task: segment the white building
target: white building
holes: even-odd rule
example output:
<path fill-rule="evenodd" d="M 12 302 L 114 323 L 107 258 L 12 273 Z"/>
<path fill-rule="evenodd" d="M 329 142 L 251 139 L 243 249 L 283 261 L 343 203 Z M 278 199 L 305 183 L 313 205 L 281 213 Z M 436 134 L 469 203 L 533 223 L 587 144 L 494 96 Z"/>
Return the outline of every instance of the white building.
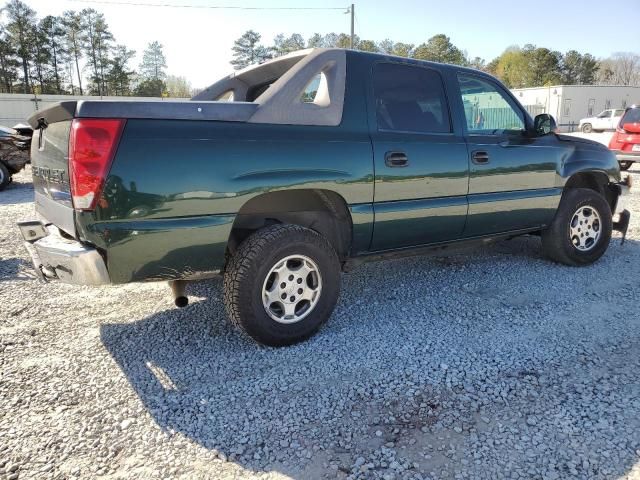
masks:
<path fill-rule="evenodd" d="M 511 90 L 518 100 L 533 115 L 540 113 L 548 113 L 554 116 L 562 131 L 571 131 L 577 127 L 580 119 L 596 115 L 606 109 L 624 108 L 634 104 L 640 104 L 640 87 L 622 86 L 565 85 L 525 88 Z"/>

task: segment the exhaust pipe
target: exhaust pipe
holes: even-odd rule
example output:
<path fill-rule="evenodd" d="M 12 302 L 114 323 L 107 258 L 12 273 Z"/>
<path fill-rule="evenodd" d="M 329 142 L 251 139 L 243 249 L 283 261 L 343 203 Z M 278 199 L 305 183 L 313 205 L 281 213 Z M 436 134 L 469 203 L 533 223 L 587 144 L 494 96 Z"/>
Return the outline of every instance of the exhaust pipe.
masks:
<path fill-rule="evenodd" d="M 188 281 L 182 280 L 173 280 L 168 282 L 171 289 L 174 300 L 175 305 L 180 308 L 186 307 L 189 301 L 187 296 L 185 294 L 185 288 Z"/>

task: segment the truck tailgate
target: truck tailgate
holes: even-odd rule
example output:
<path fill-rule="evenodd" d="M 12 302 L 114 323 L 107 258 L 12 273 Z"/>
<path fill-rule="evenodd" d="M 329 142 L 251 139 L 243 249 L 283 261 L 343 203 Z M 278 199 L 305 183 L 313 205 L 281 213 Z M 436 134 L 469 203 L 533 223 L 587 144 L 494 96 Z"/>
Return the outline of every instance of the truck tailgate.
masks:
<path fill-rule="evenodd" d="M 36 211 L 46 223 L 52 223 L 60 229 L 70 235 L 75 236 L 74 211 L 71 196 L 69 176 L 68 151 L 70 129 L 76 102 L 64 102 L 36 113 L 29 121 L 34 129 L 31 147 L 31 158 Z"/>

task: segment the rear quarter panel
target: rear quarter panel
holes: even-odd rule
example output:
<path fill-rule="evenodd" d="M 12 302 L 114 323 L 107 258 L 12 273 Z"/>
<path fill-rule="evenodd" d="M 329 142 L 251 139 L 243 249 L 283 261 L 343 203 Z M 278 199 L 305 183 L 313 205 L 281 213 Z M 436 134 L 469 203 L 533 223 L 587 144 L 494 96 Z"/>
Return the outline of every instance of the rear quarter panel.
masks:
<path fill-rule="evenodd" d="M 217 271 L 223 266 L 225 249 L 236 214 L 249 199 L 270 191 L 293 189 L 326 189 L 340 194 L 352 210 L 354 223 L 365 229 L 372 228 L 373 174 L 371 146 L 366 130 L 345 119 L 340 127 L 296 126 L 242 123 L 166 120 L 128 120 L 97 210 L 78 214 L 77 222 L 84 239 L 105 250 L 110 275 L 114 283 L 177 278 Z"/>

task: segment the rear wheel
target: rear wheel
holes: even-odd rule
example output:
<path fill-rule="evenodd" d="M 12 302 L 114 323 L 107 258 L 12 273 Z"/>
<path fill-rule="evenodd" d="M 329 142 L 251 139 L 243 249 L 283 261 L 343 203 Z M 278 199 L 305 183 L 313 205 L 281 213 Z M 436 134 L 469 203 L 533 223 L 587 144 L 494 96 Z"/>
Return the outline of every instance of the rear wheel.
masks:
<path fill-rule="evenodd" d="M 3 190 L 11 181 L 11 174 L 5 165 L 1 162 L 0 163 L 0 190 Z"/>
<path fill-rule="evenodd" d="M 630 169 L 634 162 L 630 161 L 620 161 L 619 164 L 620 168 L 622 171 L 626 171 Z"/>
<path fill-rule="evenodd" d="M 573 266 L 581 266 L 593 263 L 603 255 L 608 247 L 612 231 L 612 216 L 610 208 L 604 197 L 594 190 L 580 188 L 568 190 L 564 193 L 555 217 L 550 227 L 542 232 L 542 242 L 544 253 L 552 259 L 558 262 Z"/>
<path fill-rule="evenodd" d="M 590 133 L 593 131 L 592 126 L 590 123 L 584 123 L 582 127 L 582 132 L 585 133 Z"/>
<path fill-rule="evenodd" d="M 224 295 L 225 307 L 232 322 L 257 342 L 271 346 L 282 346 L 297 343 L 310 337 L 331 315 L 338 298 L 340 282 L 340 271 L 338 258 L 335 251 L 326 239 L 315 231 L 295 225 L 275 225 L 255 232 L 242 243 L 231 259 L 224 276 Z"/>

